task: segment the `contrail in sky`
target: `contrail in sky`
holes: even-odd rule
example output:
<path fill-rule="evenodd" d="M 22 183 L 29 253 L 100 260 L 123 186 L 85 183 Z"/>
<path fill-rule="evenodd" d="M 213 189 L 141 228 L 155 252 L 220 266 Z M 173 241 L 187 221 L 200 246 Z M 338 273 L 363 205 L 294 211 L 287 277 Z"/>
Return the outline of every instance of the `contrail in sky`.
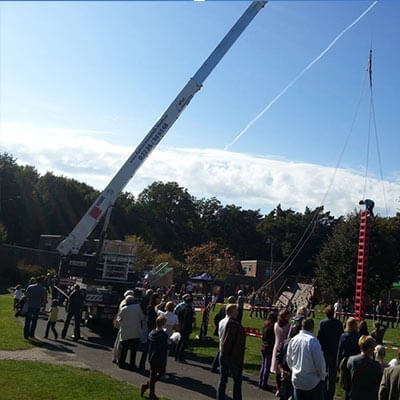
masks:
<path fill-rule="evenodd" d="M 247 124 L 247 126 L 235 137 L 233 141 L 225 146 L 225 150 L 237 142 L 248 130 L 263 114 L 269 110 L 274 103 L 304 75 L 311 67 L 325 55 L 344 34 L 361 20 L 379 1 L 374 1 L 365 11 L 348 26 L 339 34 L 336 37 L 321 53 L 300 72 L 279 94 L 273 98 L 261 112 Z"/>

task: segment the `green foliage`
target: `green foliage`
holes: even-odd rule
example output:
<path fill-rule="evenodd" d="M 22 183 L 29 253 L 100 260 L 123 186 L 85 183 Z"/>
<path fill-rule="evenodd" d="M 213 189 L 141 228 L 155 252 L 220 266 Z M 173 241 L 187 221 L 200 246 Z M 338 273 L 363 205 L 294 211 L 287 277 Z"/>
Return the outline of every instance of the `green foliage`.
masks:
<path fill-rule="evenodd" d="M 22 261 L 17 264 L 16 268 L 18 273 L 18 278 L 19 282 L 23 282 L 24 283 L 28 282 L 31 277 L 36 277 L 44 274 L 48 271 L 43 267 L 39 265 L 33 265 L 27 264 L 23 261 Z"/>
<path fill-rule="evenodd" d="M 137 203 L 137 208 L 141 218 L 141 227 L 144 239 L 151 244 L 161 252 L 171 252 L 176 258 L 181 258 L 184 250 L 192 246 L 196 243 L 197 232 L 199 225 L 199 218 L 196 209 L 194 199 L 187 191 L 174 182 L 169 182 L 165 184 L 161 182 L 154 182 L 139 195 Z"/>
<path fill-rule="evenodd" d="M 229 253 L 228 249 L 222 248 L 215 242 L 209 242 L 200 246 L 196 246 L 190 249 L 185 252 L 185 263 L 189 276 L 196 276 L 206 272 L 211 274 L 217 278 L 224 279 L 231 273 L 238 273 L 237 263 L 234 257 Z"/>
<path fill-rule="evenodd" d="M 143 271 L 151 269 L 156 264 L 157 250 L 153 249 L 151 245 L 145 243 L 145 242 L 142 238 L 132 235 L 134 236 L 126 236 L 125 241 L 136 244 L 135 266 L 135 270 L 139 272 L 143 272 Z"/>
<path fill-rule="evenodd" d="M 308 241 L 296 257 L 294 263 L 295 268 L 290 271 L 291 274 L 299 273 L 303 275 L 313 275 L 317 257 L 323 244 L 329 236 L 337 221 L 329 212 L 323 212 L 321 207 L 311 211 L 307 206 L 305 213 L 296 212 L 290 209 L 283 210 L 279 204 L 278 207 L 265 216 L 258 226 L 259 231 L 263 234 L 263 236 L 269 239 L 272 244 L 273 260 L 284 260 L 289 257 L 292 257 L 295 252 L 296 246 L 300 240 L 306 238 L 311 231 L 312 233 Z"/>
<path fill-rule="evenodd" d="M 318 267 L 316 273 L 323 292 L 331 300 L 337 297 L 354 297 L 358 246 L 358 239 L 360 220 L 360 214 L 352 214 L 340 221 L 329 240 L 323 246 L 318 259 Z M 371 235 L 369 255 L 367 291 L 370 296 L 379 296 L 380 291 L 390 288 L 393 282 L 398 281 L 400 277 L 399 248 L 400 231 L 399 218 L 386 218 L 374 217 L 371 221 Z"/>

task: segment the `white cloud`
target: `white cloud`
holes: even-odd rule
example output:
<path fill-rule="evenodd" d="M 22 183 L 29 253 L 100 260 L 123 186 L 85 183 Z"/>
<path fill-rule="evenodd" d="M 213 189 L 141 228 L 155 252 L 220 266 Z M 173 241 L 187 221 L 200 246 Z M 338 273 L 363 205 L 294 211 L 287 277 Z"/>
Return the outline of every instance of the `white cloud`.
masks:
<path fill-rule="evenodd" d="M 315 207 L 321 204 L 334 172 L 334 168 L 317 165 L 275 159 L 214 149 L 166 148 L 161 147 L 154 151 L 126 188 L 136 195 L 155 180 L 177 182 L 198 198 L 215 196 L 224 203 L 231 203 L 248 208 L 260 208 L 265 212 L 281 203 L 284 208 L 291 208 L 303 211 L 306 206 Z M 39 129 L 28 125 L 16 124 L 2 124 L 1 129 L 1 151 L 6 151 L 17 157 L 19 162 L 33 165 L 42 173 L 49 171 L 83 181 L 99 189 L 105 186 L 134 149 L 116 145 L 107 141 L 109 132 L 56 129 Z M 355 209 L 363 191 L 364 178 L 355 171 L 339 169 L 334 183 L 325 201 L 325 209 L 330 211 L 335 215 L 342 215 Z M 366 193 L 368 197 L 374 199 L 378 213 L 386 215 L 382 184 L 376 179 L 369 179 Z M 386 181 L 385 186 L 389 214 L 393 215 L 399 207 L 400 183 Z"/>

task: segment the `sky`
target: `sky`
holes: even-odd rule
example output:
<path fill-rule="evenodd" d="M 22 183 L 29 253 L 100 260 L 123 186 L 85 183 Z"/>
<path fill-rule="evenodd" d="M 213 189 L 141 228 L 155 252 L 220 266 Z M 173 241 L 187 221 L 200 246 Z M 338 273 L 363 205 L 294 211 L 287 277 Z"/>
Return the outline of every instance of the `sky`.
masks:
<path fill-rule="evenodd" d="M 262 9 L 212 73 L 178 120 L 125 188 L 136 196 L 153 181 L 175 181 L 197 198 L 217 197 L 223 204 L 231 204 L 267 213 L 278 205 L 298 211 L 322 205 L 336 217 L 359 209 L 358 202 L 363 197 L 374 199 L 376 211 L 383 216 L 393 215 L 400 209 L 399 110 L 400 77 L 399 72 L 400 2 L 380 1 L 325 52 L 328 46 L 374 2 L 370 1 L 272 1 Z M 0 2 L 0 152 L 10 152 L 20 164 L 34 165 L 42 175 L 48 171 L 85 182 L 100 190 L 104 188 L 172 101 L 251 2 L 193 2 L 189 1 L 123 2 Z M 370 115 L 370 94 L 366 70 L 371 43 L 373 50 L 373 97 L 377 136 Z M 277 100 L 235 143 L 231 144 L 241 131 L 277 96 Z M 279 97 L 281 92 L 297 77 L 295 83 Z M 304 72 L 305 68 L 322 53 L 320 58 Z"/>

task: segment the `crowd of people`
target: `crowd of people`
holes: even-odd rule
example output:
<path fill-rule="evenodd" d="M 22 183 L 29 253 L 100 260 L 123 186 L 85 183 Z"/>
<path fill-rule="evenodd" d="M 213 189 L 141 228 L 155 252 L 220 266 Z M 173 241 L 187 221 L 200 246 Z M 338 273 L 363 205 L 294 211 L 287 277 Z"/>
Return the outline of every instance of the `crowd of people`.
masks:
<path fill-rule="evenodd" d="M 378 321 L 382 325 L 390 326 L 393 328 L 397 328 L 400 323 L 400 302 L 396 302 L 395 300 L 386 301 L 382 299 L 377 300 L 373 299 L 370 304 L 370 305 L 366 307 L 366 313 L 370 315 L 373 319 Z M 334 305 L 335 317 L 345 320 L 354 310 L 354 305 L 352 301 L 348 298 L 344 299 L 339 298 Z"/>
<path fill-rule="evenodd" d="M 365 320 L 359 323 L 352 317 L 346 318 L 344 327 L 341 318 L 343 312 L 352 313 L 352 305 L 347 298 L 343 303 L 340 298 L 334 305 L 325 308 L 326 318 L 321 321 L 317 329 L 309 308 L 303 307 L 273 311 L 258 304 L 262 300 L 249 298 L 251 316 L 265 319 L 262 330 L 261 347 L 261 366 L 259 376 L 259 388 L 273 392 L 278 397 L 284 400 L 322 399 L 333 400 L 335 395 L 337 376 L 344 391 L 344 400 L 400 400 L 400 351 L 397 358 L 385 364 L 385 350 L 383 338 L 390 321 L 387 312 L 398 307 L 396 303 L 388 303 L 387 309 L 383 309 L 384 302 L 379 301 L 375 308 L 375 328 L 370 334 Z M 155 383 L 163 377 L 168 379 L 167 368 L 168 355 L 173 356 L 177 362 L 186 363 L 185 352 L 195 321 L 195 313 L 192 294 L 172 287 L 158 290 L 139 288 L 125 292 L 114 320 L 114 325 L 118 330 L 113 350 L 113 362 L 121 368 L 144 372 L 148 361 L 150 372 L 148 381 L 141 385 L 141 395 L 148 391 L 152 400 L 156 400 Z M 216 400 L 224 400 L 228 376 L 233 378 L 233 400 L 242 400 L 242 379 L 246 341 L 246 329 L 242 326 L 245 298 L 243 291 L 239 290 L 236 295 L 228 298 L 228 303 L 218 309 L 214 317 L 215 333 L 219 340 L 219 347 L 210 370 L 220 374 Z M 39 312 L 47 307 L 49 295 L 51 299 L 45 338 L 52 331 L 56 340 L 58 336 L 56 326 L 58 311 L 58 298 L 51 290 L 48 278 L 44 276 L 31 281 L 25 291 L 18 285 L 15 290 L 14 303 L 17 314 L 22 312 L 25 316 L 24 337 L 30 338 L 34 337 Z M 77 284 L 68 295 L 67 312 L 61 335 L 65 339 L 71 319 L 75 318 L 73 340 L 79 340 L 84 296 Z M 270 372 L 275 374 L 275 386 L 269 385 Z M 137 361 L 138 350 L 141 356 Z"/>

